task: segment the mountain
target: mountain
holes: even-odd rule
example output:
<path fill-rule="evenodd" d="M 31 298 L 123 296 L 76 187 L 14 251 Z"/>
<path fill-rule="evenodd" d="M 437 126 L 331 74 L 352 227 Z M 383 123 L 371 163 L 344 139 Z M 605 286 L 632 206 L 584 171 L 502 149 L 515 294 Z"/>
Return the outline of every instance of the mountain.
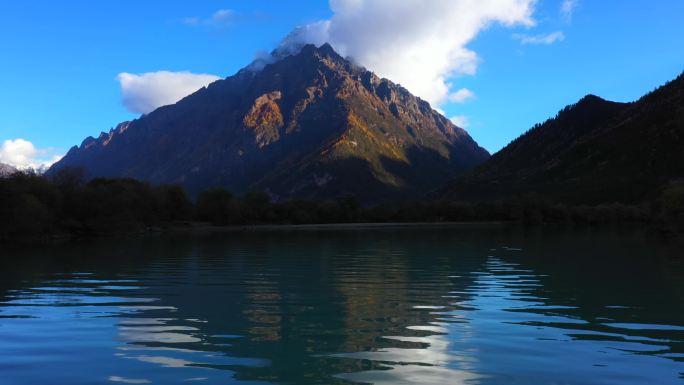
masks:
<path fill-rule="evenodd" d="M 576 104 L 565 108 L 554 118 L 534 127 L 493 156 L 483 164 L 451 183 L 439 194 L 450 199 L 479 200 L 502 199 L 517 195 L 536 194 L 561 202 L 594 204 L 615 202 L 637 203 L 652 199 L 668 185 L 684 179 L 684 73 L 676 79 L 632 103 L 614 103 L 589 94 Z"/>
<path fill-rule="evenodd" d="M 412 95 L 404 88 L 351 63 L 337 54 L 329 44 L 319 47 L 305 45 L 299 53 L 283 58 L 256 71 L 247 67 L 233 76 L 220 80 L 172 105 L 163 107 L 134 121 L 123 123 L 96 138 L 87 138 L 79 147 L 74 147 L 48 171 L 48 176 L 63 168 L 83 168 L 88 177 L 129 177 L 157 184 L 167 183 L 180 184 L 193 193 L 212 187 L 223 187 L 238 193 L 253 190 L 267 191 L 277 198 L 328 198 L 352 193 L 364 202 L 376 202 L 391 198 L 417 197 L 486 160 L 489 155 L 466 132 L 432 109 L 428 103 Z"/>
<path fill-rule="evenodd" d="M 0 163 L 0 177 L 5 177 L 10 175 L 18 171 L 19 170 L 14 167 L 3 163 Z"/>

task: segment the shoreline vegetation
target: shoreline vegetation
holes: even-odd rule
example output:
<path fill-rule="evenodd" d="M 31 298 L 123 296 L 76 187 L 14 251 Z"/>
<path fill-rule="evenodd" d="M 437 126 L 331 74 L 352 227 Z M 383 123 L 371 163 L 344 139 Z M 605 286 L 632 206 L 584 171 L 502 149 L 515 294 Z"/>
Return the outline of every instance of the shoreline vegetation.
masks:
<path fill-rule="evenodd" d="M 547 200 L 540 196 L 531 194 L 490 202 L 465 202 L 438 200 L 387 203 L 364 207 L 352 195 L 321 201 L 300 200 L 273 202 L 268 193 L 252 192 L 237 196 L 224 189 L 213 189 L 202 192 L 193 201 L 181 187 L 173 185 L 155 186 L 132 179 L 94 179 L 86 181 L 81 170 L 61 170 L 50 178 L 28 172 L 19 172 L 0 179 L 0 242 L 7 242 L 70 239 L 161 232 L 218 232 L 284 228 L 293 230 L 445 225 L 471 224 L 566 225 L 640 224 L 664 235 L 678 237 L 684 235 L 684 186 L 676 186 L 666 190 L 654 201 L 637 204 L 610 203 L 599 205 L 568 205 Z"/>

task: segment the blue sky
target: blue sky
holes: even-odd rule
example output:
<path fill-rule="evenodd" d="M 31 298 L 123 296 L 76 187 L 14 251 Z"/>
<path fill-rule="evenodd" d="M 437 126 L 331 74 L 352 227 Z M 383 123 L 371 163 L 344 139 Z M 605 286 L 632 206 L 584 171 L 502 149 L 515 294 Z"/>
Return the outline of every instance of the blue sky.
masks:
<path fill-rule="evenodd" d="M 0 53 L 0 141 L 23 139 L 35 147 L 26 157 L 45 160 L 61 154 L 84 139 L 140 115 L 122 105 L 122 91 L 117 76 L 121 73 L 140 74 L 164 70 L 228 76 L 248 64 L 258 50 L 272 50 L 294 27 L 330 19 L 335 13 L 350 12 L 348 3 L 368 1 L 391 7 L 393 2 L 381 0 L 286 1 L 264 0 L 205 0 L 200 2 L 176 1 L 89 0 L 49 1 L 22 0 L 18 1 L 0 1 Z M 492 21 L 487 28 L 478 28 L 473 38 L 464 39 L 468 31 L 456 31 L 462 35 L 450 37 L 448 28 L 438 40 L 448 43 L 455 41 L 478 56 L 468 62 L 473 68 L 453 70 L 444 82 L 451 86 L 450 97 L 441 101 L 438 106 L 448 117 L 456 117 L 482 146 L 494 152 L 536 123 L 544 120 L 588 93 L 619 101 L 630 101 L 675 77 L 684 70 L 684 1 L 678 0 L 507 0 L 512 3 L 527 2 L 530 7 L 529 19 L 506 22 Z M 407 71 L 362 63 L 371 68 L 405 77 Z M 467 17 L 469 0 L 452 0 L 466 4 L 454 17 Z M 353 22 L 366 23 L 377 16 L 354 15 Z M 417 94 L 430 100 L 430 88 L 422 89 Z M 416 9 L 416 18 L 435 16 Z M 363 59 L 363 51 L 349 49 Z"/>

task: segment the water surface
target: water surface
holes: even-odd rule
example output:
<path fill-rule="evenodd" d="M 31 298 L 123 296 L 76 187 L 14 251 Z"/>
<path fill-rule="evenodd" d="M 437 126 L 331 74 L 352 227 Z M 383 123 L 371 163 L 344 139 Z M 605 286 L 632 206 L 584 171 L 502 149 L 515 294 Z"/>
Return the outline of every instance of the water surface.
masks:
<path fill-rule="evenodd" d="M 0 384 L 567 384 L 684 384 L 684 259 L 679 248 L 633 230 L 521 230 L 492 227 L 458 227 L 238 233 L 209 236 L 98 240 L 85 243 L 0 249 Z"/>

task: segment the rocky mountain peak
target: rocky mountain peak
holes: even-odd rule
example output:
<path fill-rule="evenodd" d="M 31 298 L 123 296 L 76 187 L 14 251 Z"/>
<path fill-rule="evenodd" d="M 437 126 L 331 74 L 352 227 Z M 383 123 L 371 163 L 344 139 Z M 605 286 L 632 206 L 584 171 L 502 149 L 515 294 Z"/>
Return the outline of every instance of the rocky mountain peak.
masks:
<path fill-rule="evenodd" d="M 9 176 L 10 175 L 18 171 L 18 169 L 10 165 L 2 163 L 0 163 L 0 178 Z"/>
<path fill-rule="evenodd" d="M 66 167 L 83 167 L 89 176 L 131 177 L 154 183 L 178 183 L 195 192 L 212 187 L 225 187 L 237 193 L 252 190 L 268 191 L 276 198 L 323 198 L 351 194 L 370 203 L 392 198 L 417 196 L 486 159 L 489 154 L 477 145 L 468 134 L 402 87 L 344 59 L 328 43 L 319 47 L 305 45 L 295 54 L 267 64 L 259 72 L 247 69 L 198 91 L 172 106 L 165 106 L 132 122 L 125 122 L 96 139 L 88 137 L 80 147 L 73 148 L 50 172 Z"/>

